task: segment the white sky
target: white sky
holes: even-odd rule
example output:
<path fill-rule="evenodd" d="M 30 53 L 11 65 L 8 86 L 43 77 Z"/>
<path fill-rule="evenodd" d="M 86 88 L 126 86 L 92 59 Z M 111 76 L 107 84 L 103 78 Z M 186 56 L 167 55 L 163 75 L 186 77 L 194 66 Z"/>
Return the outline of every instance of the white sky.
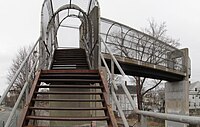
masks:
<path fill-rule="evenodd" d="M 147 26 L 147 20 L 153 17 L 157 23 L 165 21 L 167 24 L 168 35 L 176 39 L 180 39 L 181 47 L 188 47 L 190 52 L 190 56 L 192 63 L 192 76 L 191 81 L 198 81 L 200 77 L 200 61 L 199 57 L 200 41 L 199 35 L 200 25 L 200 0 L 122 0 L 99 0 L 101 12 L 101 16 L 130 26 L 139 30 Z M 39 36 L 40 30 L 40 16 L 41 8 L 43 0 L 4 0 L 0 0 L 0 44 L 1 42 L 0 51 L 0 96 L 6 87 L 6 79 L 7 71 L 12 62 L 12 60 L 15 56 L 20 47 L 21 47 L 35 43 L 35 42 Z"/>

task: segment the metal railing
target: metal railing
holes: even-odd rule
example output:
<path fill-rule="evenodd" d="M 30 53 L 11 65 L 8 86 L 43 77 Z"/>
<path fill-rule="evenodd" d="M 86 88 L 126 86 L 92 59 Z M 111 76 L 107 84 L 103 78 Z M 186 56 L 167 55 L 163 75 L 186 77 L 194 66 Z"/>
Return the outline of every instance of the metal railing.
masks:
<path fill-rule="evenodd" d="M 119 111 L 119 113 L 121 117 L 125 127 L 129 127 L 127 120 L 123 112 L 118 100 L 114 91 L 114 90 L 111 90 L 111 94 L 114 101 Z M 118 62 L 110 50 L 107 46 L 105 42 L 102 43 L 105 45 L 107 51 L 108 51 L 111 56 L 112 62 L 114 62 L 119 70 L 121 74 L 121 75 L 125 77 L 126 76 L 124 72 L 120 66 Z M 112 76 L 111 72 L 108 67 L 107 63 L 106 63 L 104 58 L 102 54 L 101 53 L 101 58 L 105 66 L 110 79 L 113 86 L 115 90 L 119 90 L 118 89 L 118 88 L 115 83 L 113 75 Z M 132 104 L 133 108 L 135 108 L 133 102 L 131 95 L 128 90 L 126 86 L 125 85 L 124 83 L 122 86 L 122 87 L 126 94 L 129 100 Z"/>
<path fill-rule="evenodd" d="M 21 72 L 25 70 L 26 70 L 27 74 L 28 72 L 25 83 L 22 85 L 22 89 L 18 92 L 20 92 L 19 95 L 15 94 L 16 97 L 17 95 L 17 99 L 13 106 L 8 118 L 6 122 L 4 127 L 8 127 L 12 126 L 15 127 L 18 121 L 18 118 L 20 117 L 16 117 L 20 112 L 17 110 L 21 110 L 24 106 L 26 103 L 31 86 L 32 83 L 36 72 L 40 69 L 47 68 L 47 66 L 48 64 L 43 64 L 45 63 L 49 63 L 51 60 L 48 58 L 52 55 L 50 55 L 47 47 L 43 45 L 43 47 L 41 47 L 41 37 L 39 37 L 39 38 L 34 45 L 26 57 L 23 61 L 18 69 L 11 80 L 9 85 L 5 91 L 0 99 L 0 105 L 5 104 L 6 104 L 6 100 L 10 93 L 10 91 L 14 86 L 16 81 L 19 77 Z M 42 49 L 47 51 L 46 52 L 42 54 L 45 56 L 40 56 L 42 55 L 38 53 L 40 52 L 39 50 L 40 48 L 44 48 Z M 29 69 L 31 70 L 27 72 L 27 63 L 31 68 Z M 46 58 L 43 57 L 46 56 Z M 47 65 L 45 66 L 43 65 Z M 14 101 L 13 99 L 12 101 Z"/>
<path fill-rule="evenodd" d="M 100 35 L 102 39 L 107 45 L 110 49 L 114 55 L 131 59 L 139 61 L 142 63 L 146 64 L 150 64 L 167 68 L 171 70 L 183 73 L 187 72 L 186 71 L 185 64 L 184 66 L 183 61 L 184 57 L 182 51 L 173 46 L 173 44 L 168 44 L 166 39 L 166 42 L 159 40 L 159 38 L 155 38 L 142 32 L 125 25 L 108 19 L 102 18 L 101 19 L 101 30 Z M 101 52 L 108 53 L 105 47 L 101 47 Z M 182 54 L 179 57 L 173 58 L 174 53 Z"/>
<path fill-rule="evenodd" d="M 163 113 L 159 113 L 147 111 L 137 110 L 139 109 L 135 108 L 135 104 L 132 102 L 134 102 L 127 88 L 126 87 L 125 83 L 121 85 L 124 91 L 124 94 L 127 96 L 128 100 L 131 105 L 133 109 L 133 112 L 140 115 L 144 118 L 145 117 L 150 117 L 157 118 L 161 119 L 166 120 L 183 123 L 195 125 L 199 125 L 200 123 L 200 119 L 199 117 L 183 115 L 171 114 Z M 119 111 L 119 113 L 123 121 L 125 127 L 129 127 L 129 125 L 127 125 L 127 121 L 120 106 L 119 102 L 116 97 L 115 90 L 117 90 L 117 86 L 115 86 L 115 82 L 113 77 L 111 77 L 112 75 L 110 69 L 109 69 L 107 64 L 105 60 L 104 59 L 103 55 L 101 53 L 101 57 L 104 65 L 111 80 L 112 80 L 111 83 L 112 83 L 114 90 L 112 90 L 111 89 L 111 94 L 116 105 Z M 126 76 L 112 52 L 111 52 L 109 48 L 105 42 L 102 42 L 107 50 L 111 57 L 111 61 L 114 63 L 110 65 L 112 69 L 114 65 L 115 64 L 119 71 L 120 71 L 121 75 L 125 77 Z"/>

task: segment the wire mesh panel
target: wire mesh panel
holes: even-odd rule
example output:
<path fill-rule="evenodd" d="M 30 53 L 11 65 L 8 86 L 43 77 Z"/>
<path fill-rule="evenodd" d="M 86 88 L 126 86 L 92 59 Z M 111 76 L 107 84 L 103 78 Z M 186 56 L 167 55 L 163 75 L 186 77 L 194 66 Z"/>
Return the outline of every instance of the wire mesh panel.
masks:
<path fill-rule="evenodd" d="M 185 69 L 183 63 L 183 59 L 184 57 L 182 51 L 174 47 L 173 44 L 164 39 L 163 38 L 164 41 L 159 40 L 160 38 L 153 37 L 149 35 L 139 31 L 127 26 L 111 20 L 103 18 L 101 18 L 101 29 L 100 33 L 101 41 L 103 41 L 108 45 L 111 50 L 113 54 L 118 56 L 128 58 L 139 61 L 144 64 L 146 63 L 148 64 L 152 64 L 177 71 L 184 72 L 185 72 Z M 102 43 L 102 47 L 101 50 L 103 53 L 107 53 Z"/>

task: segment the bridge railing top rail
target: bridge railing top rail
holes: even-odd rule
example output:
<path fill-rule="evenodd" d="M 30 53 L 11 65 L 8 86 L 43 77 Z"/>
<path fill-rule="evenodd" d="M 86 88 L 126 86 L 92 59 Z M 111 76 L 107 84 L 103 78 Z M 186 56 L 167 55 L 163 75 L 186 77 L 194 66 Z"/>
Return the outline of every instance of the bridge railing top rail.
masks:
<path fill-rule="evenodd" d="M 185 68 L 184 61 L 184 56 L 182 51 L 173 46 L 173 44 L 167 43 L 151 36 L 147 34 L 132 28 L 125 25 L 108 19 L 102 18 L 101 19 L 101 30 L 100 32 L 101 42 L 105 42 L 111 50 L 113 54 L 118 56 L 125 57 L 136 60 L 151 64 L 158 65 L 177 71 L 185 73 L 186 69 Z M 103 44 L 102 43 L 101 52 L 107 53 L 107 52 Z"/>

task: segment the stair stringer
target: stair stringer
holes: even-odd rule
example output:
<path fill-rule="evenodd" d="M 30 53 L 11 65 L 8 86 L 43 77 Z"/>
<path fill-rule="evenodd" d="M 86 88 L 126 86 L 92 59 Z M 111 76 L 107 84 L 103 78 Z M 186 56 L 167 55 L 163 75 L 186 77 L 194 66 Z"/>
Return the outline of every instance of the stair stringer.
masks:
<path fill-rule="evenodd" d="M 41 70 L 37 72 L 36 71 L 36 76 L 33 83 L 28 97 L 28 101 L 26 103 L 21 116 L 20 118 L 22 119 L 20 119 L 18 127 L 22 127 L 28 125 L 29 121 L 30 120 L 26 120 L 26 118 L 27 114 L 31 114 L 32 110 L 28 110 L 30 106 L 33 106 L 34 104 L 34 102 L 31 102 L 32 99 L 34 95 L 34 93 L 37 88 L 36 86 L 40 83 L 39 80 L 41 72 Z M 37 96 L 36 94 L 35 96 Z"/>
<path fill-rule="evenodd" d="M 106 79 L 106 78 L 105 74 L 106 75 L 103 70 L 99 70 L 100 78 L 101 78 L 103 87 L 104 87 L 103 92 L 103 97 L 105 101 L 104 106 L 107 108 L 107 112 L 104 113 L 109 116 L 110 120 L 106 122 L 108 122 L 108 127 L 118 127 L 116 119 L 112 110 L 112 107 L 110 103 L 109 105 L 109 92 L 108 83 Z"/>

